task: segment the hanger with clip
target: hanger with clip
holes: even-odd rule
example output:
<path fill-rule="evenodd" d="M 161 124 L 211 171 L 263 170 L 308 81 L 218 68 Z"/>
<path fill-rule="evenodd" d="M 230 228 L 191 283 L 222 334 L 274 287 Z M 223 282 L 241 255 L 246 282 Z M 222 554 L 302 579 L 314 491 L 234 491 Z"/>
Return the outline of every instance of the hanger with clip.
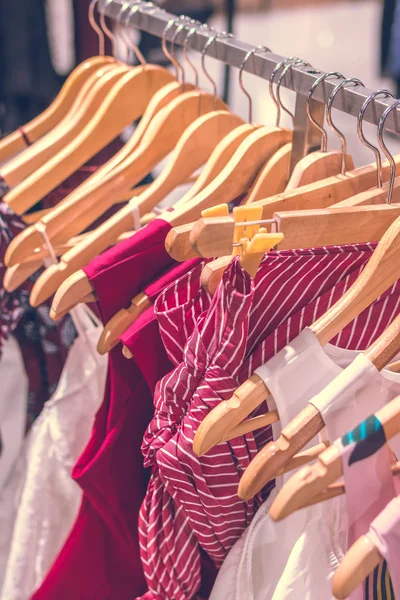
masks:
<path fill-rule="evenodd" d="M 108 94 L 123 75 L 130 71 L 132 67 L 119 61 L 115 58 L 114 62 L 108 63 L 91 75 L 82 87 L 68 113 L 57 125 L 37 142 L 9 161 L 2 169 L 2 177 L 7 185 L 12 188 L 21 182 L 29 175 L 41 167 L 58 152 L 64 149 L 90 121 Z M 116 39 L 105 23 L 103 13 L 100 20 L 104 31 L 111 41 L 114 56 L 116 56 Z"/>
<path fill-rule="evenodd" d="M 316 463 L 304 466 L 298 471 L 286 482 L 278 493 L 270 509 L 269 514 L 274 521 L 279 521 L 285 518 L 297 510 L 346 493 L 343 483 L 330 486 L 342 476 L 342 464 L 340 452 L 336 445 L 331 445 L 318 456 Z M 397 397 L 377 412 L 373 417 L 375 424 L 380 424 L 385 432 L 385 437 L 387 442 L 400 432 L 400 397 Z M 400 325 L 399 316 L 388 329 L 397 324 L 392 329 L 397 347 L 400 348 Z M 379 365 L 381 365 L 380 352 L 374 343 L 366 354 L 375 353 Z M 392 472 L 400 474 L 400 463 L 393 463 Z M 366 427 L 371 417 L 359 425 Z"/>
<path fill-rule="evenodd" d="M 181 208 L 162 215 L 163 220 L 169 220 L 169 215 L 174 214 L 173 223 L 177 213 L 180 220 L 188 212 L 197 216 L 205 209 L 216 204 L 221 193 L 232 195 L 231 180 L 241 190 L 242 183 L 240 177 L 245 176 L 249 181 L 249 174 L 254 171 L 254 162 L 260 161 L 259 156 L 254 155 L 255 145 L 260 149 L 260 139 L 264 144 L 261 154 L 271 153 L 292 135 L 286 130 L 263 128 L 253 132 L 246 138 L 224 170 L 223 183 L 226 189 L 220 189 L 217 195 L 218 187 L 214 189 L 213 197 L 208 196 L 209 187 L 214 185 L 214 181 L 194 198 L 187 202 Z M 63 286 L 56 295 L 53 304 L 55 311 L 63 310 L 71 301 L 73 302 L 85 295 L 89 288 L 84 282 L 86 277 L 81 273 L 73 276 L 68 282 L 68 286 Z M 231 164 L 232 160 L 236 171 L 235 177 L 231 178 Z M 254 135 L 262 130 L 263 134 L 254 141 Z M 127 213 L 124 219 L 131 217 Z M 221 181 L 221 174 L 216 177 Z M 253 150 L 252 159 L 250 154 Z M 249 185 L 245 183 L 245 188 Z M 75 267 L 78 268 L 77 262 Z"/>
<path fill-rule="evenodd" d="M 328 123 L 341 139 L 342 149 L 341 153 L 333 152 L 327 153 L 327 133 L 323 127 L 317 123 L 311 113 L 310 101 L 317 86 L 331 76 L 342 77 L 339 73 L 334 72 L 323 75 L 316 80 L 307 97 L 306 106 L 307 116 L 313 125 L 321 132 L 322 138 L 321 151 L 312 153 L 302 159 L 296 166 L 288 184 L 291 149 L 291 143 L 287 159 L 287 163 L 283 173 L 279 164 L 282 154 L 275 163 L 275 155 L 271 159 L 260 175 L 244 204 L 246 205 L 258 196 L 257 194 L 267 191 L 267 178 L 262 179 L 271 166 L 271 185 L 274 186 L 273 180 L 274 178 L 277 186 L 282 185 L 283 189 L 297 184 L 301 185 L 304 179 L 316 180 L 333 174 L 345 170 L 348 166 L 353 167 L 352 160 L 346 151 L 346 142 L 343 135 L 333 124 L 330 113 L 332 104 L 328 106 L 327 115 Z M 230 256 L 220 257 L 205 266 L 201 278 L 203 288 L 213 295 L 224 271 L 230 260 Z M 288 64 L 280 76 L 277 88 L 277 94 L 274 100 L 277 107 L 277 124 L 279 124 L 281 108 L 294 118 L 283 105 L 280 99 L 279 88 L 286 69 L 293 64 Z M 270 93 L 273 98 L 272 77 L 270 83 Z M 259 219 L 262 214 L 262 207 L 258 204 L 256 205 L 260 210 Z M 246 216 L 243 221 L 254 220 Z M 237 234 L 237 226 L 234 230 L 234 238 Z M 362 82 L 354 80 L 357 85 Z M 256 206 L 253 201 L 252 206 Z M 336 95 L 335 91 L 332 96 Z"/>
<path fill-rule="evenodd" d="M 317 336 L 321 345 L 325 345 L 349 323 L 397 280 L 398 273 L 393 262 L 397 246 L 400 242 L 400 220 L 393 223 L 383 236 L 368 264 L 353 286 L 327 313 L 310 327 Z M 256 423 L 249 420 L 242 422 L 270 394 L 258 376 L 254 375 L 237 389 L 231 400 L 221 402 L 201 423 L 194 439 L 194 451 L 201 456 L 222 439 L 233 439 L 236 435 L 236 427 L 240 425 L 241 434 L 276 421 L 276 415 L 269 414 L 258 418 Z M 304 429 L 309 441 L 319 430 L 322 419 L 313 413 L 307 421 L 300 419 L 296 427 L 282 431 L 281 438 L 286 450 L 278 454 L 279 445 L 275 441 L 263 449 L 249 467 L 242 479 L 240 493 L 247 498 L 257 492 L 268 480 L 273 478 L 275 473 L 307 443 L 299 433 Z M 386 155 L 390 156 L 389 151 L 381 139 L 386 118 L 389 113 L 400 104 L 400 100 L 388 108 L 382 115 L 378 128 L 380 144 Z M 378 207 L 356 207 L 345 210 L 345 221 L 351 211 L 357 211 L 359 216 L 363 214 L 362 209 L 369 211 Z M 393 206 L 387 205 L 388 210 L 394 209 L 394 214 L 399 217 L 400 211 Z M 394 169 L 392 165 L 392 175 L 394 180 Z"/>
<path fill-rule="evenodd" d="M 181 94 L 159 111 L 146 130 L 138 147 L 109 173 L 102 178 L 101 184 L 81 191 L 66 199 L 47 216 L 43 220 L 49 238 L 54 245 L 64 242 L 84 230 L 113 204 L 115 199 L 128 192 L 133 186 L 141 181 L 176 145 L 181 135 L 190 124 L 199 116 L 215 109 L 226 108 L 222 101 L 200 90 Z M 40 234 L 33 226 L 21 233 L 7 248 L 6 264 L 11 266 L 17 262 L 21 262 L 29 255 L 33 248 L 40 246 L 42 242 Z"/>
<path fill-rule="evenodd" d="M 0 164 L 11 158 L 15 155 L 24 150 L 54 128 L 68 113 L 87 80 L 99 69 L 107 65 L 115 64 L 114 57 L 105 55 L 104 35 L 94 18 L 94 10 L 97 0 L 91 0 L 88 13 L 89 22 L 99 38 L 99 54 L 84 61 L 76 67 L 68 77 L 55 99 L 43 112 L 28 123 L 0 140 Z"/>
<path fill-rule="evenodd" d="M 42 198 L 116 137 L 121 131 L 144 113 L 145 109 L 154 93 L 164 85 L 172 80 L 173 76 L 167 69 L 152 65 L 133 67 L 115 84 L 89 122 L 74 140 L 38 170 L 30 175 L 14 189 L 7 194 L 7 202 L 14 211 L 18 213 L 23 212 Z"/>

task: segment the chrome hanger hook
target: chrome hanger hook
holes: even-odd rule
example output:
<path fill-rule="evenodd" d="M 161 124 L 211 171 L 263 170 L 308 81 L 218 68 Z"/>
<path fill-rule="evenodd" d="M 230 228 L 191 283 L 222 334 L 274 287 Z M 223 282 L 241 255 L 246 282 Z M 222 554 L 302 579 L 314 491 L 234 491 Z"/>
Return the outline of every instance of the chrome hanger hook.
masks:
<path fill-rule="evenodd" d="M 357 78 L 348 78 L 336 85 L 329 98 L 328 99 L 326 115 L 327 121 L 329 126 L 334 133 L 339 137 L 341 144 L 341 149 L 342 153 L 341 158 L 341 175 L 345 175 L 346 171 L 345 156 L 347 153 L 347 143 L 346 139 L 344 135 L 334 124 L 332 120 L 332 109 L 334 100 L 336 96 L 341 89 L 347 85 L 351 83 L 356 86 L 361 85 L 359 86 L 365 87 L 362 81 Z"/>
<path fill-rule="evenodd" d="M 193 72 L 195 76 L 195 87 L 198 88 L 199 84 L 199 74 L 197 70 L 194 65 L 188 57 L 189 41 L 191 38 L 197 31 L 201 24 L 197 21 L 193 21 L 193 25 L 187 34 L 184 43 L 183 49 L 184 59 L 189 65 Z"/>
<path fill-rule="evenodd" d="M 105 38 L 104 33 L 100 26 L 97 23 L 95 19 L 95 7 L 98 1 L 99 0 L 91 0 L 88 10 L 88 19 L 90 24 L 92 28 L 98 36 L 99 40 L 99 55 L 104 57 L 105 53 Z"/>
<path fill-rule="evenodd" d="M 169 20 L 163 32 L 162 37 L 162 49 L 167 58 L 168 58 L 174 67 L 177 80 L 179 81 L 180 74 L 182 67 L 175 59 L 169 51 L 167 47 L 167 40 L 166 36 L 168 31 L 178 22 L 179 18 L 177 17 Z"/>
<path fill-rule="evenodd" d="M 130 9 L 125 17 L 123 21 L 123 26 L 121 23 L 122 19 L 121 18 L 117 29 L 118 33 L 124 41 L 127 47 L 128 53 L 128 63 L 129 61 L 129 49 L 131 49 L 137 58 L 141 65 L 146 66 L 147 62 L 143 55 L 136 44 L 130 39 L 128 27 L 130 18 L 140 9 L 142 8 L 144 3 L 140 0 L 135 2 L 131 8 L 131 2 L 129 0 L 124 4 Z M 118 17 L 122 17 L 122 13 L 126 10 L 123 6 Z"/>
<path fill-rule="evenodd" d="M 311 87 L 307 96 L 306 105 L 306 109 L 307 117 L 311 122 L 320 132 L 322 136 L 321 147 L 322 152 L 327 152 L 327 144 L 328 138 L 327 131 L 324 129 L 323 124 L 319 124 L 312 115 L 310 105 L 312 98 L 314 92 L 318 86 L 323 82 L 330 77 L 336 77 L 337 79 L 345 77 L 341 73 L 337 72 L 330 72 L 322 75 L 315 81 Z"/>
<path fill-rule="evenodd" d="M 100 11 L 100 20 L 101 26 L 104 32 L 110 40 L 111 41 L 112 49 L 112 55 L 116 58 L 117 52 L 116 37 L 107 25 L 105 19 L 105 11 L 108 5 L 112 3 L 114 1 L 112 0 L 106 0 L 105 5 L 104 3 L 103 11 Z"/>
<path fill-rule="evenodd" d="M 377 175 L 377 188 L 383 188 L 382 167 L 382 162 L 381 155 L 378 148 L 366 139 L 363 130 L 363 122 L 365 113 L 370 103 L 374 100 L 379 96 L 384 95 L 385 99 L 389 97 L 394 98 L 394 95 L 390 91 L 386 90 L 378 90 L 370 95 L 365 101 L 362 106 L 359 112 L 357 119 L 357 131 L 360 141 L 367 147 L 372 150 L 375 156 L 376 161 Z"/>
<path fill-rule="evenodd" d="M 175 59 L 179 65 L 181 76 L 182 90 L 184 89 L 185 81 L 185 73 L 183 65 L 180 63 L 176 57 L 176 47 L 175 45 L 177 37 L 181 31 L 185 29 L 187 22 L 190 18 L 184 15 L 180 15 L 178 19 L 182 21 L 177 27 L 173 35 L 171 42 L 171 48 L 170 50 L 173 54 Z"/>
<path fill-rule="evenodd" d="M 246 55 L 240 67 L 239 72 L 239 84 L 242 91 L 248 99 L 249 107 L 249 118 L 248 118 L 250 125 L 253 125 L 253 104 L 252 99 L 250 95 L 245 88 L 243 84 L 243 71 L 245 66 L 250 58 L 255 55 L 256 52 L 260 50 L 270 53 L 273 51 L 265 46 L 259 46 L 250 50 Z"/>
<path fill-rule="evenodd" d="M 218 32 L 210 37 L 207 41 L 203 49 L 201 56 L 201 62 L 202 68 L 207 78 L 210 82 L 212 86 L 213 90 L 214 106 L 214 110 L 215 110 L 217 94 L 217 87 L 216 83 L 212 78 L 208 72 L 205 67 L 205 57 L 207 52 L 209 48 L 217 39 L 233 37 L 233 35 L 229 33 L 223 32 Z"/>
<path fill-rule="evenodd" d="M 277 113 L 276 122 L 276 126 L 278 127 L 280 123 L 281 108 L 275 96 L 273 86 L 275 79 L 275 77 L 281 68 L 282 68 L 291 61 L 298 60 L 294 57 L 289 57 L 279 62 L 274 68 L 271 74 L 269 82 L 269 90 L 270 96 L 274 103 L 276 108 Z"/>
<path fill-rule="evenodd" d="M 378 124 L 378 142 L 382 150 L 390 164 L 390 175 L 388 191 L 387 200 L 386 199 L 387 204 L 391 204 L 392 200 L 394 184 L 396 175 L 396 164 L 392 154 L 391 154 L 386 145 L 383 138 L 383 133 L 386 120 L 389 115 L 392 111 L 397 109 L 400 105 L 400 100 L 396 100 L 393 104 L 386 108 L 381 117 Z"/>
<path fill-rule="evenodd" d="M 285 112 L 292 118 L 292 122 L 294 123 L 294 115 L 283 105 L 280 94 L 280 90 L 283 79 L 287 71 L 293 67 L 302 65 L 305 66 L 312 66 L 306 61 L 298 58 L 294 58 L 290 63 L 285 66 L 280 75 L 277 83 L 276 94 L 276 98 L 278 103 L 280 107 L 278 114 L 279 121 L 280 123 L 281 108 Z M 276 125 L 279 126 L 279 123 Z"/>

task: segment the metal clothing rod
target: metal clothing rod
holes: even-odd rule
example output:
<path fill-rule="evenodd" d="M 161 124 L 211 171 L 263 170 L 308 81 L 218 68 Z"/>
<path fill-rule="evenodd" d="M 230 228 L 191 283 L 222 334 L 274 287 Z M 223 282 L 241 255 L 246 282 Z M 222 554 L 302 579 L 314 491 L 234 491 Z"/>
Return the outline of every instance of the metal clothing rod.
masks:
<path fill-rule="evenodd" d="M 154 9 L 154 6 L 144 4 L 130 15 L 129 22 L 132 26 L 161 38 L 169 21 L 178 17 L 162 10 Z M 248 52 L 255 46 L 239 41 L 233 38 L 216 39 L 207 50 L 207 56 L 215 58 L 234 67 L 239 68 Z M 315 70 L 309 67 L 296 66 L 288 70 L 282 82 L 283 86 L 306 97 L 316 79 L 324 72 Z M 342 88 L 335 98 L 334 107 L 346 113 L 357 117 L 361 107 L 373 91 L 365 87 L 350 87 Z M 270 77 L 275 66 L 285 58 L 277 54 L 269 53 L 260 49 L 245 64 L 244 71 L 269 81 Z M 364 115 L 364 120 L 377 125 L 380 117 L 386 108 L 395 101 L 390 99 L 376 99 L 371 102 Z M 123 14 L 124 22 L 128 12 L 127 5 L 127 0 L 99 0 L 98 5 L 100 10 L 113 19 L 117 19 L 123 5 L 126 8 Z M 213 33 L 200 27 L 190 40 L 190 49 L 201 53 L 207 41 Z M 318 85 L 312 98 L 326 104 L 338 80 L 325 80 L 324 84 Z M 393 110 L 386 119 L 385 130 L 400 134 L 400 117 L 397 110 Z M 186 34 L 183 29 L 176 37 L 175 42 L 179 45 L 183 45 Z M 172 27 L 168 30 L 166 38 L 170 41 L 176 28 Z M 354 73 L 344 73 L 345 77 L 356 76 Z M 264 44 L 268 47 L 268 39 Z M 268 94 L 267 87 L 265 93 Z"/>

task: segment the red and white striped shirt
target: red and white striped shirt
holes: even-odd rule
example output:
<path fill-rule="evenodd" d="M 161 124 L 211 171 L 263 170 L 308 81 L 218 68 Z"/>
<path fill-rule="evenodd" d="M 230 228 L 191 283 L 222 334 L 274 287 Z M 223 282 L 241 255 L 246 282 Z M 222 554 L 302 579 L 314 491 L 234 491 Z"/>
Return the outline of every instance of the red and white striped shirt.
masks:
<path fill-rule="evenodd" d="M 146 464 L 154 469 L 140 515 L 139 530 L 142 560 L 149 591 L 144 598 L 184 600 L 195 597 L 200 585 L 201 552 L 206 552 L 216 566 L 220 566 L 229 550 L 250 522 L 263 498 L 258 497 L 246 504 L 237 497 L 237 488 L 242 472 L 271 435 L 268 428 L 219 445 L 200 458 L 193 454 L 192 445 L 195 431 L 205 415 L 223 399 L 228 399 L 239 384 L 335 302 L 357 277 L 372 253 L 373 245 L 350 246 L 270 253 L 263 260 L 254 283 L 235 259 L 228 268 L 208 310 L 209 298 L 204 295 L 193 272 L 177 282 L 158 299 L 156 309 L 164 342 L 170 351 L 170 358 L 183 356 L 183 362 L 159 382 L 155 396 L 155 415 L 144 438 L 143 449 Z M 342 347 L 358 349 L 367 347 L 396 315 L 400 305 L 400 286 L 396 284 L 333 341 Z M 196 318 L 196 311 L 206 308 L 204 312 Z M 187 331 L 183 322 L 176 320 L 179 315 L 187 324 Z M 188 293 L 184 302 L 184 288 Z"/>

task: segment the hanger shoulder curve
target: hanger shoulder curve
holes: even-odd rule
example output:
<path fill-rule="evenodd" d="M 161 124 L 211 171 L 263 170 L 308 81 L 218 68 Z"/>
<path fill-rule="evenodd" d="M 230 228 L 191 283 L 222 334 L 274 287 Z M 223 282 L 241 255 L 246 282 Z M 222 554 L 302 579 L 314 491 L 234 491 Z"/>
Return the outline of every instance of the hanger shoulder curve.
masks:
<path fill-rule="evenodd" d="M 79 270 L 68 277 L 61 285 L 54 298 L 52 306 L 50 310 L 50 317 L 54 320 L 58 320 L 64 314 L 70 310 L 76 304 L 72 301 L 67 306 L 67 303 L 58 303 L 56 296 L 62 297 L 65 288 L 67 288 L 70 294 L 69 299 L 70 301 L 74 296 L 80 299 L 94 292 L 93 288 L 88 278 L 83 270 Z M 56 310 L 53 308 L 54 302 L 56 305 Z"/>
<path fill-rule="evenodd" d="M 349 597 L 356 588 L 363 583 L 370 573 L 372 573 L 382 560 L 382 557 L 370 538 L 366 535 L 359 538 L 350 548 L 345 555 L 343 560 L 339 565 L 332 579 L 332 591 L 335 597 L 339 600 L 344 600 Z"/>
<path fill-rule="evenodd" d="M 139 117 L 144 112 L 146 105 L 155 91 L 170 81 L 173 77 L 167 70 L 150 65 L 146 67 L 136 67 L 122 77 L 111 90 L 90 122 L 70 144 L 34 173 L 29 176 L 14 189 L 9 192 L 6 199 L 10 207 L 18 214 L 23 213 L 53 189 L 117 136 L 124 128 Z"/>
<path fill-rule="evenodd" d="M 87 125 L 105 97 L 119 79 L 128 71 L 128 67 L 121 65 L 117 66 L 112 63 L 108 63 L 96 72 L 85 82 L 69 112 L 53 129 L 22 153 L 7 163 L 2 170 L 2 177 L 11 188 L 17 185 L 67 145 Z"/>
<path fill-rule="evenodd" d="M 113 57 L 102 56 L 99 56 L 88 59 L 76 67 L 68 77 L 57 96 L 49 106 L 39 115 L 23 127 L 24 133 L 31 143 L 35 142 L 54 127 L 57 123 L 63 119 L 72 105 L 83 84 L 91 74 L 104 64 L 114 62 Z M 26 148 L 26 141 L 21 131 L 18 130 L 0 140 L 0 163 L 4 162 Z"/>
<path fill-rule="evenodd" d="M 341 170 L 342 152 L 327 152 L 317 151 L 311 153 L 300 160 L 296 165 L 289 180 L 286 188 L 287 192 L 305 185 L 309 185 L 313 183 L 339 174 Z M 352 157 L 346 153 L 345 158 L 345 166 L 346 170 L 354 170 L 354 163 Z"/>
<path fill-rule="evenodd" d="M 292 144 L 291 142 L 281 147 L 270 159 L 264 167 L 257 178 L 250 192 L 245 204 L 253 203 L 255 201 L 281 193 L 285 191 L 289 178 L 290 163 L 292 150 Z"/>

